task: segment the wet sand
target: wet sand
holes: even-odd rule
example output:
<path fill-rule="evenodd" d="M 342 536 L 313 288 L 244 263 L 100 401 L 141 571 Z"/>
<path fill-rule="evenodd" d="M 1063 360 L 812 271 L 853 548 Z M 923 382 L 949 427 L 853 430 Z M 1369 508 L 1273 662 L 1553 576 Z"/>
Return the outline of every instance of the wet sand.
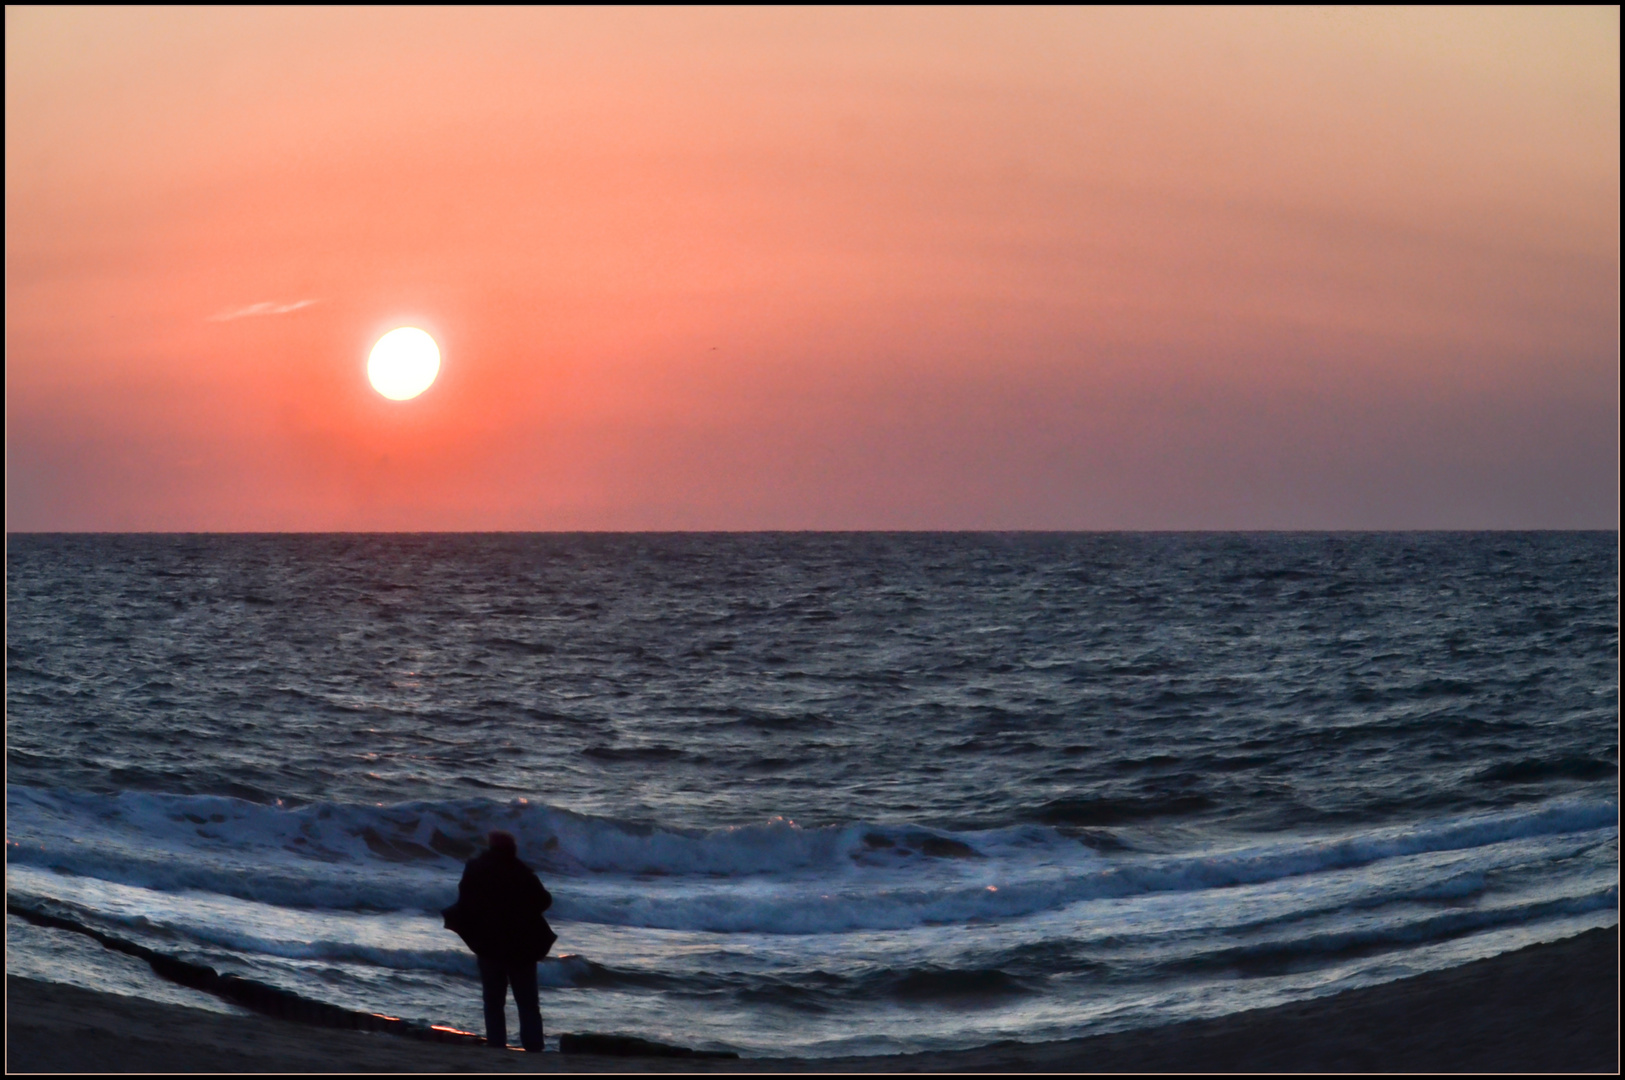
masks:
<path fill-rule="evenodd" d="M 1618 1072 L 1619 975 L 1618 926 L 1431 974 L 1312 1001 L 1214 1019 L 1046 1044 L 1004 1044 L 961 1052 L 832 1059 L 642 1059 L 508 1052 L 418 1042 L 396 1036 L 316 1028 L 261 1016 L 232 1016 L 7 976 L 7 1072 L 508 1072 L 611 1071 L 752 1072 L 827 1071 L 872 1072 L 1010 1071 L 1015 1072 L 1411 1072 Z"/>

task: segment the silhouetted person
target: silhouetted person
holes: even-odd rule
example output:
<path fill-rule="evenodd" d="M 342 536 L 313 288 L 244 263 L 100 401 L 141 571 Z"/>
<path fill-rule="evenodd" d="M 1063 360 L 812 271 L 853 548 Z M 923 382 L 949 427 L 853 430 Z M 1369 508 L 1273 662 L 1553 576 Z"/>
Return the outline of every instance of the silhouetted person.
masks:
<path fill-rule="evenodd" d="M 446 927 L 457 932 L 476 955 L 481 975 L 488 1045 L 506 1047 L 505 999 L 511 985 L 519 1017 L 521 1040 L 525 1050 L 539 1052 L 543 1049 L 543 1025 L 538 1001 L 537 964 L 557 939 L 542 914 L 550 907 L 551 897 L 534 872 L 518 859 L 515 837 L 507 832 L 493 831 L 488 836 L 489 849 L 466 862 L 456 903 L 443 911 Z"/>

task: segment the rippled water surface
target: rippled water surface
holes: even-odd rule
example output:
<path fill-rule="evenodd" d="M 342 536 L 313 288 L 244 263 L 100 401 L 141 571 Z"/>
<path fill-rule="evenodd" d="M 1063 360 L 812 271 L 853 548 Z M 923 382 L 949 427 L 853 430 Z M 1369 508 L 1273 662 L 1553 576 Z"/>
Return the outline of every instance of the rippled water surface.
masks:
<path fill-rule="evenodd" d="M 1617 920 L 1617 534 L 856 534 L 9 537 L 7 572 L 8 891 L 187 955 L 338 1003 L 480 1027 L 472 961 L 437 920 L 476 837 L 507 826 L 555 894 L 560 957 L 543 964 L 549 1030 L 622 1030 L 751 1053 L 895 1050 L 1066 1035 L 1265 1004 L 1372 982 Z M 95 981 L 100 960 L 81 945 L 9 920 L 8 970 Z"/>

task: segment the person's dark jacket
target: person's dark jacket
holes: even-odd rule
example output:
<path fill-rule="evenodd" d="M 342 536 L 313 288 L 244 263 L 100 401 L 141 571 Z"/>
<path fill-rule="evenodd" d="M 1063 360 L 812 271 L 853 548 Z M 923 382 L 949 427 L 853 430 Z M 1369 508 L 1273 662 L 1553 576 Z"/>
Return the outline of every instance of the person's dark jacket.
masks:
<path fill-rule="evenodd" d="M 460 884 L 457 902 L 443 911 L 446 927 L 459 934 L 475 955 L 513 961 L 536 961 L 545 956 L 557 938 L 542 914 L 551 906 L 551 897 L 534 872 L 509 851 L 489 850 L 467 861 Z"/>

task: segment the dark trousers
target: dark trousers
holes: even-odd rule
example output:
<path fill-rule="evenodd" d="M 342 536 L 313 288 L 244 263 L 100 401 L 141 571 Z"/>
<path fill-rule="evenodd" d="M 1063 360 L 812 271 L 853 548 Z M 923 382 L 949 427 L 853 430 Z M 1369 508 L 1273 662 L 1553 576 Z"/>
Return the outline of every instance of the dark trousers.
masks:
<path fill-rule="evenodd" d="M 521 1042 L 526 1051 L 539 1052 L 543 1050 L 543 1024 L 539 1006 L 536 962 L 510 959 L 499 957 L 477 956 L 481 976 L 488 1045 L 506 1047 L 505 1001 L 510 984 L 519 1016 Z"/>

